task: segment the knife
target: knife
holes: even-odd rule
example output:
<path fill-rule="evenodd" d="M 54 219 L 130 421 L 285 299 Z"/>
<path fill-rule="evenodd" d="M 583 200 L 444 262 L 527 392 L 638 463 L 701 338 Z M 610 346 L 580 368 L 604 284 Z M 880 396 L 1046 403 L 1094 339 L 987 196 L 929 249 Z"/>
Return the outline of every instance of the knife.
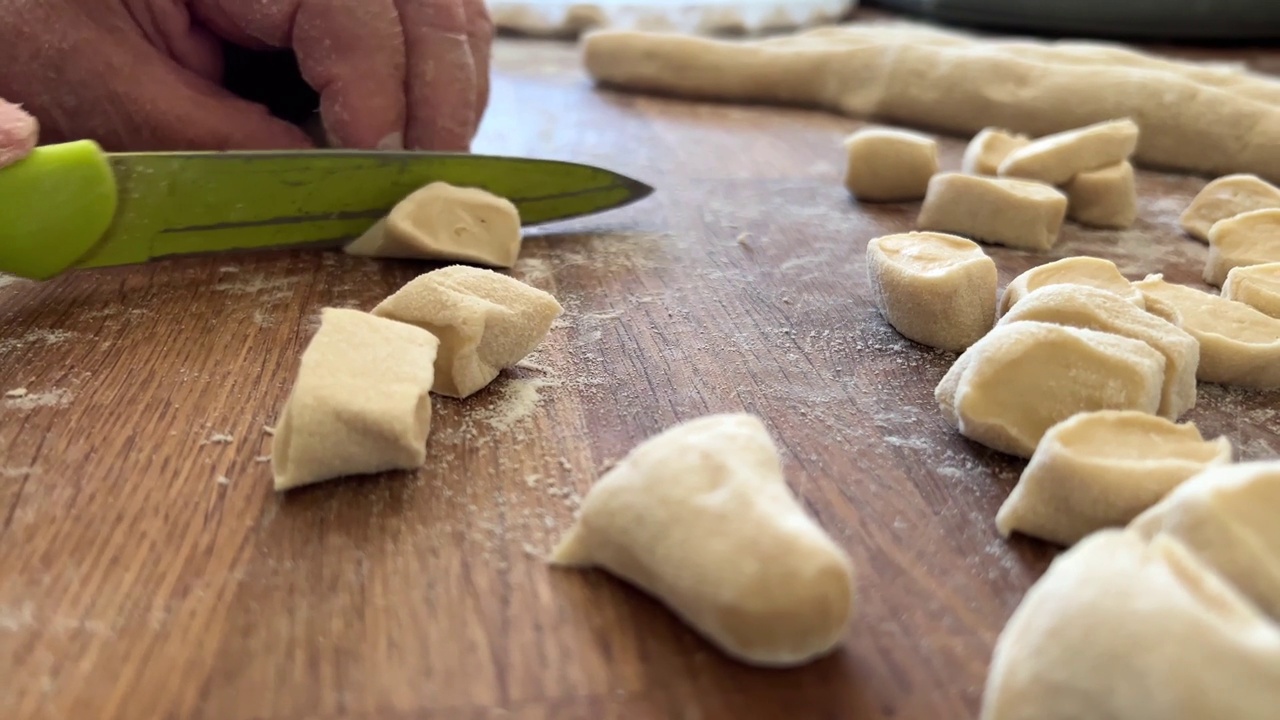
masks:
<path fill-rule="evenodd" d="M 434 180 L 483 189 L 514 202 L 525 227 L 619 208 L 648 196 L 654 190 L 644 183 L 604 169 L 563 161 L 453 153 L 348 151 L 342 150 L 106 154 L 93 140 L 38 147 L 28 158 L 0 170 L 0 272 L 42 281 L 71 270 L 138 264 L 159 258 L 206 253 L 298 247 L 337 248 L 361 234 L 409 194 Z"/>

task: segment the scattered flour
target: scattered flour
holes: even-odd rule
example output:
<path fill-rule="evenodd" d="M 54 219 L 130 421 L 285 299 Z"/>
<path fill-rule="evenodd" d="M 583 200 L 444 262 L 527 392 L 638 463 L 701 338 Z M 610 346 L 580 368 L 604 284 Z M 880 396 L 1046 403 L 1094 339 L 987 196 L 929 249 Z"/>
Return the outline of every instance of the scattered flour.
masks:
<path fill-rule="evenodd" d="M 74 337 L 75 333 L 63 330 L 33 329 L 18 337 L 0 340 L 0 352 L 8 352 L 22 349 L 32 346 L 49 346 L 61 344 Z"/>
<path fill-rule="evenodd" d="M 234 442 L 234 438 L 231 434 L 223 433 L 214 433 L 208 438 L 200 443 L 201 445 L 220 444 L 226 445 Z"/>
<path fill-rule="evenodd" d="M 492 406 L 474 413 L 474 420 L 488 425 L 499 432 L 504 432 L 530 418 L 542 400 L 541 390 L 545 388 L 561 386 L 561 382 L 553 378 L 510 378 L 505 381 L 500 388 Z"/>
<path fill-rule="evenodd" d="M 74 397 L 70 391 L 64 389 L 56 388 L 43 393 L 28 393 L 15 397 L 6 397 L 4 404 L 5 408 L 20 410 L 27 410 L 39 408 L 59 408 L 68 406 L 72 401 Z"/>
<path fill-rule="evenodd" d="M 30 392 L 24 386 L 7 391 L 4 395 L 5 398 L 22 398 L 27 396 Z"/>

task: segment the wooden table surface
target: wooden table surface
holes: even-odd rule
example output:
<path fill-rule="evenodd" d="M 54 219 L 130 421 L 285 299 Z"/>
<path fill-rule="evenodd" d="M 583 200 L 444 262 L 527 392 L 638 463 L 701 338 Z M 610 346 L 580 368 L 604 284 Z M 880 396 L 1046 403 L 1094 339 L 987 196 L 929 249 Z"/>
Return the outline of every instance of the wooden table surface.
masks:
<path fill-rule="evenodd" d="M 557 295 L 567 312 L 529 362 L 468 401 L 437 398 L 428 461 L 420 471 L 329 483 L 281 496 L 271 490 L 268 435 L 321 306 L 369 307 L 430 266 L 305 252 L 186 260 L 73 276 L 40 285 L 0 277 L 0 392 L 25 386 L 28 396 L 0 400 L 0 716 L 7 718 L 282 720 L 462 718 L 970 718 L 976 714 L 993 640 L 1055 550 L 1029 539 L 1001 540 L 992 521 L 1022 464 L 961 439 L 938 415 L 932 392 L 954 356 L 913 345 L 889 329 L 873 308 L 862 259 L 868 238 L 911 228 L 916 205 L 853 205 L 842 188 L 841 138 L 861 123 L 815 112 L 699 104 L 594 91 L 581 73 L 571 46 L 505 39 L 498 44 L 493 105 L 475 150 L 560 158 L 604 165 L 652 183 L 659 193 L 632 208 L 535 233 L 513 275 Z M 603 574 L 550 570 L 540 558 L 570 523 L 577 502 L 603 470 L 641 440 L 677 422 L 711 412 L 744 410 L 764 417 L 784 455 L 789 482 L 821 524 L 849 551 L 860 573 L 856 617 L 838 653 L 788 672 L 749 669 L 724 658 L 655 602 Z M 1175 218 L 1205 180 L 1144 172 L 1140 176 L 1141 218 L 1131 231 L 1102 233 L 1071 226 L 1047 256 L 991 247 L 1004 282 L 1035 264 L 1074 253 L 1112 257 L 1131 278 L 1162 271 L 1175 282 L 1197 282 L 1206 247 L 1180 235 Z M 1206 385 L 1190 418 L 1208 435 L 1227 434 L 1245 459 L 1280 454 L 1278 396 Z M 963 140 L 944 140 L 944 166 L 958 167 Z"/>

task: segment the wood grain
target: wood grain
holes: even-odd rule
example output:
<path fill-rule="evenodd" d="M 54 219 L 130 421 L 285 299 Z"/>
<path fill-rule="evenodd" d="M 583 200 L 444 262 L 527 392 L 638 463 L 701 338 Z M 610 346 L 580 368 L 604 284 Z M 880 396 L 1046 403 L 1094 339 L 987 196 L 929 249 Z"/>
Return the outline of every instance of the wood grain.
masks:
<path fill-rule="evenodd" d="M 0 392 L 25 386 L 28 397 L 0 399 L 0 716 L 7 718 L 361 720 L 519 718 L 969 718 L 976 713 L 989 654 L 1003 623 L 1055 551 L 1033 540 L 1000 540 L 992 521 L 1022 464 L 958 438 L 938 416 L 931 392 L 954 357 L 907 343 L 884 324 L 872 305 L 862 258 L 869 237 L 911 228 L 915 205 L 856 206 L 841 187 L 841 138 L 859 122 L 805 111 L 717 106 L 595 92 L 580 74 L 570 46 L 505 40 L 498 47 L 493 106 L 476 149 L 599 163 L 650 182 L 660 191 L 639 206 L 535 233 L 513 274 L 560 297 L 568 314 L 529 363 L 466 402 L 438 398 L 428 463 L 421 471 L 330 483 L 281 496 L 271 491 L 264 426 L 273 423 L 321 306 L 369 307 L 429 266 L 304 252 L 177 261 L 0 287 Z M 539 559 L 570 521 L 578 495 L 636 443 L 680 420 L 724 410 L 747 410 L 765 418 L 783 450 L 790 482 L 822 525 L 849 551 L 859 570 L 858 616 L 838 654 L 785 673 L 749 669 L 726 660 L 653 601 L 602 574 L 552 571 Z M 1070 228 L 1048 256 L 994 248 L 1003 281 L 1046 259 L 1087 252 L 1113 258 L 1130 277 L 1162 271 L 1179 283 L 1197 281 L 1206 248 L 1181 235 L 1174 220 L 1204 180 L 1143 172 L 1140 222 L 1121 234 Z M 1192 419 L 1209 435 L 1228 434 L 1246 459 L 1280 453 L 1278 396 L 1205 385 Z M 946 139 L 943 163 L 957 168 L 963 141 Z"/>

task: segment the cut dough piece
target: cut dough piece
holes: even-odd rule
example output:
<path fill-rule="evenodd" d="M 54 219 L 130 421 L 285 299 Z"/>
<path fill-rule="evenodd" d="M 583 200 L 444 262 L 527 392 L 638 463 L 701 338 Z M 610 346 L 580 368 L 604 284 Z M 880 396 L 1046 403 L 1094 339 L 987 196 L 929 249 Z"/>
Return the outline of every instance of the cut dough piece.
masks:
<path fill-rule="evenodd" d="M 891 326 L 907 338 L 922 344 L 951 351 L 961 351 L 982 337 L 994 325 L 998 275 L 995 264 L 977 244 L 958 236 L 929 232 L 914 232 L 873 238 L 867 245 L 868 275 L 877 306 Z"/>
<path fill-rule="evenodd" d="M 1226 280 L 1228 274 L 1232 268 L 1280 262 L 1280 207 L 1246 212 L 1215 223 L 1209 232 L 1209 252 L 1203 276 L 1206 283 L 1220 287 Z"/>
<path fill-rule="evenodd" d="M 887 33 L 882 27 L 852 25 L 767 40 L 735 42 L 654 33 L 606 32 L 586 37 L 583 60 L 594 80 L 627 89 L 742 102 L 819 106 L 854 117 L 877 117 L 883 121 L 969 137 L 991 125 L 1037 137 L 1126 116 L 1142 128 L 1135 159 L 1152 166 L 1211 174 L 1254 172 L 1265 177 L 1280 178 L 1280 84 L 1253 73 L 1230 73 L 1093 43 L 1004 42 L 915 29 Z"/>
<path fill-rule="evenodd" d="M 1184 286 L 1165 282 L 1160 274 L 1155 274 L 1133 284 L 1146 296 L 1148 309 L 1164 316 L 1196 338 L 1200 344 L 1200 361 L 1196 376 L 1202 381 L 1262 389 L 1280 389 L 1280 321 L 1264 314 L 1247 305 Z"/>
<path fill-rule="evenodd" d="M 1213 180 L 1204 187 L 1180 217 L 1180 223 L 1183 229 L 1193 237 L 1204 242 L 1208 242 L 1209 232 L 1215 222 L 1249 211 L 1267 208 L 1280 208 L 1280 189 L 1251 174 L 1233 174 Z"/>
<path fill-rule="evenodd" d="M 1222 286 L 1221 297 L 1247 304 L 1274 318 L 1280 319 L 1280 262 L 1234 268 L 1228 274 L 1227 279 Z"/>
<path fill-rule="evenodd" d="M 1183 484 L 1132 522 L 1130 529 L 1147 538 L 1162 535 L 1172 536 L 1183 543 L 1274 619 L 1280 620 L 1280 524 L 1276 518 L 1276 509 L 1280 507 L 1280 461 L 1273 460 L 1209 468 Z"/>
<path fill-rule="evenodd" d="M 1129 160 L 1137 146 L 1140 128 L 1128 118 L 1104 122 L 1039 138 L 1009 154 L 997 169 L 1000 176 L 1024 178 L 1054 185 L 1063 185 L 1079 174 L 1098 170 Z"/>
<path fill-rule="evenodd" d="M 1056 189 L 1042 184 L 1018 180 L 952 173 L 939 173 L 931 179 L 917 222 L 921 229 L 952 233 L 991 243 L 1032 250 L 1045 250 L 1055 245 L 1067 208 L 1067 197 Z"/>
<path fill-rule="evenodd" d="M 1123 229 L 1131 226 L 1137 217 L 1137 199 L 1133 166 L 1127 161 L 1103 169 L 1082 173 L 1076 176 L 1065 185 L 1064 189 L 1068 197 L 1068 217 L 1081 224 L 1108 229 Z"/>
<path fill-rule="evenodd" d="M 489 384 L 503 368 L 512 367 L 536 348 L 549 331 L 552 323 L 564 310 L 551 294 L 494 271 L 464 266 L 451 266 L 419 276 L 374 308 L 373 314 L 424 328 L 439 337 L 441 343 L 435 362 L 434 392 L 458 398 L 468 397 Z"/>
<path fill-rule="evenodd" d="M 1012 152 L 1028 144 L 1032 140 L 1024 135 L 1009 132 L 996 128 L 985 128 L 970 141 L 963 156 L 961 168 L 963 173 L 993 176 L 997 174 L 1000 163 Z"/>
<path fill-rule="evenodd" d="M 844 142 L 847 153 L 846 188 L 860 201 L 884 201 L 889 202 L 918 200 L 924 197 L 930 179 L 938 170 L 938 156 L 937 143 L 933 138 L 913 132 L 881 128 L 868 128 L 853 133 Z"/>
<path fill-rule="evenodd" d="M 1225 437 L 1206 442 L 1194 424 L 1177 424 L 1154 416 L 1134 411 L 1101 411 L 1078 414 L 1052 427 L 1042 439 L 1014 490 L 1002 505 L 996 517 L 997 528 L 1005 538 L 1015 531 L 1069 547 L 1091 533 L 1107 527 L 1122 527 L 1183 482 L 1209 466 L 1231 463 L 1232 445 Z"/>
<path fill-rule="evenodd" d="M 1023 321 L 998 326 L 963 353 L 936 388 L 935 396 L 946 420 L 968 438 L 1004 453 L 1029 458 L 1047 429 L 1079 412 L 1107 409 L 1132 410 L 1155 414 L 1160 404 L 1165 361 L 1163 356 L 1141 341 L 1101 332 L 1039 322 Z"/>
<path fill-rule="evenodd" d="M 1040 288 L 1031 293 L 1000 319 L 999 326 L 1021 321 L 1045 322 L 1108 333 L 1142 341 L 1161 354 L 1165 360 L 1159 415 L 1174 421 L 1195 406 L 1197 394 L 1196 376 L 1200 355 L 1199 342 L 1190 334 L 1168 321 L 1141 309 L 1112 293 L 1092 287 L 1058 284 Z"/>
<path fill-rule="evenodd" d="M 671 428 L 641 444 L 596 483 L 584 500 L 579 518 L 554 551 L 551 562 L 558 565 L 602 568 L 660 599 L 706 638 L 733 657 L 756 666 L 794 666 L 830 652 L 841 639 L 852 613 L 854 577 L 850 559 L 805 512 L 787 487 L 775 445 L 760 419 L 744 414 L 709 415 Z"/>
<path fill-rule="evenodd" d="M 1272 720 L 1280 703 L 1280 629 L 1179 542 L 1164 536 L 1147 542 L 1132 531 L 1106 530 L 1093 534 L 1053 561 L 1043 577 L 1030 589 L 997 640 L 983 696 L 980 720 L 1080 720 L 1084 718 L 1121 720 Z"/>
<path fill-rule="evenodd" d="M 521 223 L 517 208 L 510 201 L 479 189 L 454 186 L 443 182 L 434 182 L 416 191 L 397 204 L 385 220 L 375 224 L 359 238 L 346 246 L 345 252 L 354 255 L 379 257 L 459 261 L 508 268 L 515 264 L 521 247 Z"/>
<path fill-rule="evenodd" d="M 271 457 L 275 490 L 283 490 L 343 476 L 419 467 L 425 460 L 425 444 L 430 429 L 433 368 L 439 343 L 436 337 L 423 329 L 349 309 L 325 308 L 321 314 L 321 325 L 302 355 L 296 381 L 280 415 L 273 439 Z"/>
<path fill-rule="evenodd" d="M 1145 298 L 1119 271 L 1114 262 L 1100 258 L 1085 256 L 1075 256 L 1061 259 L 1035 267 L 1014 278 L 1002 293 L 999 306 L 1001 316 L 1028 294 L 1039 288 L 1056 284 L 1084 285 L 1114 293 L 1140 308 L 1145 309 Z"/>

